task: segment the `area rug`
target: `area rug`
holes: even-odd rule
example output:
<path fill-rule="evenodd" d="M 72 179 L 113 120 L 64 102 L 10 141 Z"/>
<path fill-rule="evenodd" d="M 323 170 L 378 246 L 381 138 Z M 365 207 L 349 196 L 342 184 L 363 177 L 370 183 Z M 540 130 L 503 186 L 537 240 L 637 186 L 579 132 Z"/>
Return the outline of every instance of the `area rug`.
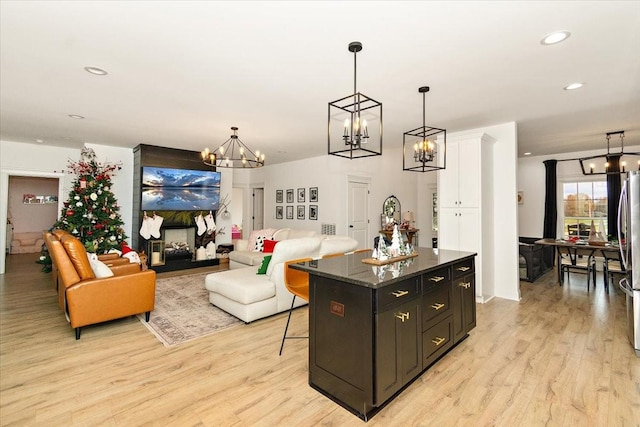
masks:
<path fill-rule="evenodd" d="M 167 347 L 176 345 L 226 329 L 243 324 L 242 321 L 221 310 L 210 303 L 208 292 L 204 287 L 205 277 L 209 272 L 168 278 L 160 278 L 156 280 L 156 291 L 155 308 L 151 313 L 149 322 L 144 321 L 144 314 L 137 315 L 141 322 Z"/>

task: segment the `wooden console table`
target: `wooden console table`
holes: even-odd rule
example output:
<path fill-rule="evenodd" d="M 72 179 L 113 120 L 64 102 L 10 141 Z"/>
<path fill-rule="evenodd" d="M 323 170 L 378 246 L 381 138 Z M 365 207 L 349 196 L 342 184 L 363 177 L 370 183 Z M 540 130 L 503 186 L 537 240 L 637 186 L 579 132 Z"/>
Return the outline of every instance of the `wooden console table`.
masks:
<path fill-rule="evenodd" d="M 310 294 L 309 307 L 309 385 L 365 421 L 371 418 L 442 356 L 467 336 L 476 323 L 474 253 L 424 248 L 418 248 L 418 256 L 388 265 L 374 266 L 362 262 L 370 253 L 357 253 L 291 265 L 292 267 L 309 273 Z"/>
<path fill-rule="evenodd" d="M 413 237 L 418 234 L 419 230 L 420 229 L 400 229 L 399 227 L 398 231 L 401 233 L 405 234 L 407 237 L 407 241 L 409 244 L 413 244 Z M 387 239 L 390 240 L 392 239 L 393 231 L 393 229 L 389 230 L 380 230 L 379 233 L 384 234 Z"/>

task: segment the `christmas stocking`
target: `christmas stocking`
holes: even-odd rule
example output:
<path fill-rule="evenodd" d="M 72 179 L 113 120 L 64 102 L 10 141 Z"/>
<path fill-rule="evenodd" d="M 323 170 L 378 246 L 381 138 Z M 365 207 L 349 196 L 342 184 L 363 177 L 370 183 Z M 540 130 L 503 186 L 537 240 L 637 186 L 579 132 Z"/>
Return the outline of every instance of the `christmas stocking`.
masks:
<path fill-rule="evenodd" d="M 149 240 L 150 236 L 151 237 L 149 224 L 151 220 L 151 218 L 145 216 L 142 221 L 142 224 L 140 230 L 140 234 L 145 240 Z"/>
<path fill-rule="evenodd" d="M 160 228 L 163 222 L 163 217 L 162 217 L 158 215 L 154 215 L 150 222 L 150 233 L 152 237 L 156 238 L 160 238 L 161 236 Z"/>
<path fill-rule="evenodd" d="M 216 230 L 216 226 L 213 215 L 210 212 L 205 218 L 206 225 L 207 227 L 207 231 L 210 233 Z"/>
<path fill-rule="evenodd" d="M 206 230 L 206 226 L 205 221 L 202 215 L 200 213 L 196 218 L 195 216 L 195 221 L 197 228 L 197 235 L 200 236 L 204 234 Z"/>

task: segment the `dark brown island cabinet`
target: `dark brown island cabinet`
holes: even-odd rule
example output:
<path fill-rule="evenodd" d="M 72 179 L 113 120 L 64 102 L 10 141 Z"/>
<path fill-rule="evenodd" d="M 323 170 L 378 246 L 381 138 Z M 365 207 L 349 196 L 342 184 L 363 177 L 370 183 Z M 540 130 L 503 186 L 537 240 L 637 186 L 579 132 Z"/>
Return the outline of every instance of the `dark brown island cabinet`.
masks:
<path fill-rule="evenodd" d="M 426 248 L 418 248 L 418 256 L 402 261 L 380 266 L 366 264 L 362 260 L 371 256 L 369 252 L 357 253 L 298 264 L 293 267 L 310 273 L 309 333 L 309 385 L 362 419 L 367 421 L 388 403 L 431 365 L 467 336 L 476 323 L 474 253 Z"/>

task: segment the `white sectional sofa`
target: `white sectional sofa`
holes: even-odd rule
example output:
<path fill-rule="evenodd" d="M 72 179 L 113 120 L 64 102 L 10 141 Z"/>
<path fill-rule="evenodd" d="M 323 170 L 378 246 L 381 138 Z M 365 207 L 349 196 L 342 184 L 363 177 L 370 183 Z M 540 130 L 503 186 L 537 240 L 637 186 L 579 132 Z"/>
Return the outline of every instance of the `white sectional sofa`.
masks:
<path fill-rule="evenodd" d="M 233 241 L 234 249 L 229 255 L 229 268 L 234 269 L 243 268 L 249 266 L 260 266 L 266 253 L 252 250 L 249 246 L 249 239 L 238 239 Z M 305 230 L 298 230 L 287 228 L 281 228 L 273 231 L 270 239 L 278 241 L 308 237 L 314 237 L 319 236 L 318 232 Z"/>
<path fill-rule="evenodd" d="M 357 248 L 357 240 L 344 236 L 318 236 L 280 240 L 275 247 L 265 275 L 257 274 L 260 264 L 206 275 L 205 287 L 209 292 L 209 300 L 212 304 L 242 320 L 247 323 L 290 309 L 293 296 L 286 288 L 284 281 L 284 263 L 291 260 L 308 257 L 318 259 L 330 254 L 351 252 Z M 307 304 L 304 300 L 297 298 L 295 307 Z"/>

